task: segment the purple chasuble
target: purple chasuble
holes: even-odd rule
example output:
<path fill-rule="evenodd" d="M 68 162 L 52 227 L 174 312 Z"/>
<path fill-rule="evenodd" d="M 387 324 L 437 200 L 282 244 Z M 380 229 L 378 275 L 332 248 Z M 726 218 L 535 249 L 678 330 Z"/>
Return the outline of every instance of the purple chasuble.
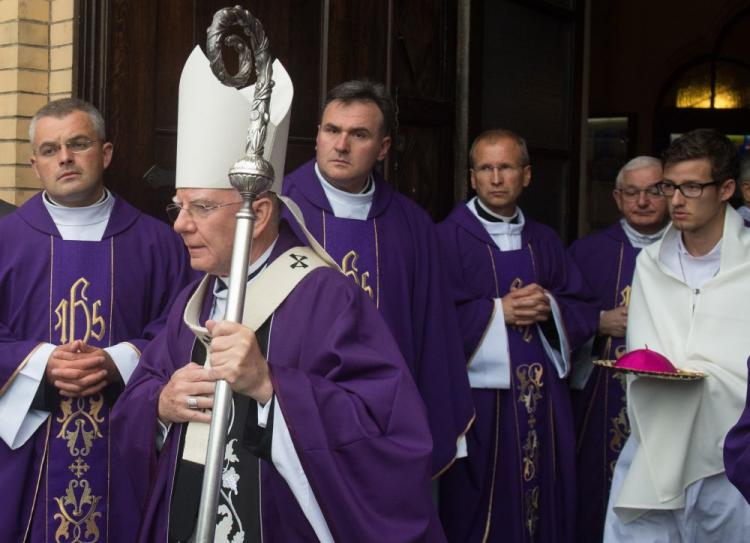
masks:
<path fill-rule="evenodd" d="M 468 458 L 457 461 L 441 480 L 440 511 L 449 541 L 572 542 L 575 499 L 574 427 L 567 386 L 545 353 L 536 327 L 507 327 L 510 361 L 510 389 L 472 389 L 478 417 L 468 434 Z M 576 267 L 565 254 L 558 238 L 549 228 L 527 219 L 522 235 L 522 249 L 501 252 L 476 218 L 462 202 L 437 229 L 441 242 L 462 329 L 466 356 L 470 358 L 480 344 L 493 312 L 493 299 L 504 296 L 512 287 L 538 283 L 553 295 L 561 309 L 569 342 L 576 347 L 592 333 L 597 310 Z"/>
<path fill-rule="evenodd" d="M 14 213 L 0 220 L 0 343 L 0 377 L 2 386 L 9 386 L 38 343 L 62 344 L 79 339 L 99 348 L 129 341 L 138 353 L 164 325 L 167 308 L 192 275 L 181 240 L 163 223 L 141 213 L 118 197 L 101 242 L 63 241 L 43 204 L 41 195 L 36 196 Z M 102 393 L 84 398 L 60 398 L 49 404 L 50 416 L 31 438 L 15 450 L 0 442 L 0 485 L 7 491 L 0 517 L 7 541 L 75 542 L 133 541 L 136 527 L 131 524 L 135 510 L 117 510 L 109 505 L 112 494 L 129 489 L 118 486 L 118 450 L 110 436 L 109 410 L 120 386 L 113 384 Z"/>
<path fill-rule="evenodd" d="M 283 190 L 302 210 L 307 227 L 315 238 L 333 255 L 347 275 L 371 296 L 394 337 L 413 376 L 427 409 L 433 441 L 432 475 L 442 472 L 454 460 L 457 440 L 470 425 L 474 414 L 455 312 L 446 294 L 447 284 L 442 268 L 434 227 L 428 215 L 411 200 L 395 191 L 379 173 L 374 170 L 375 190 L 372 206 L 366 221 L 336 218 L 315 173 L 313 159 L 285 177 Z"/>
<path fill-rule="evenodd" d="M 738 422 L 731 429 L 725 438 L 723 456 L 727 477 L 742 494 L 746 500 L 750 503 L 750 382 L 749 380 L 745 407 Z M 748 371 L 750 374 L 750 358 L 748 358 Z"/>
<path fill-rule="evenodd" d="M 379 289 L 380 285 L 379 266 L 379 252 L 377 219 L 365 221 L 353 219 L 338 218 L 331 215 L 322 214 L 322 245 L 335 261 L 339 262 L 343 273 L 352 280 L 366 292 L 379 308 Z"/>
<path fill-rule="evenodd" d="M 630 431 L 626 405 L 625 375 L 595 366 L 583 390 L 571 392 L 577 434 L 578 496 L 576 541 L 583 543 L 599 543 L 602 539 L 607 506 L 614 467 Z M 579 267 L 586 282 L 599 301 L 601 311 L 628 306 L 636 258 L 640 250 L 632 246 L 619 221 L 608 228 L 574 242 L 568 251 Z M 625 338 L 596 335 L 591 355 L 593 359 L 616 360 L 625 353 Z"/>
<path fill-rule="evenodd" d="M 271 317 L 267 357 L 275 396 L 284 416 L 307 479 L 335 540 L 368 542 L 445 541 L 430 496 L 430 437 L 424 407 L 390 332 L 366 294 L 337 271 L 321 267 L 303 279 Z M 197 283 L 184 290 L 170 313 L 166 329 L 149 345 L 133 378 L 117 403 L 112 421 L 116 432 L 131 436 L 126 453 L 138 501 L 147 501 L 139 541 L 143 543 L 166 543 L 175 465 L 182 424 L 173 425 L 162 449 L 157 455 L 155 444 L 158 396 L 174 371 L 188 363 L 195 338 L 182 319 L 185 304 L 195 289 Z M 261 458 L 261 513 L 263 542 L 318 541 L 288 485 L 273 464 Z M 301 244 L 284 222 L 269 262 L 289 248 Z M 204 303 L 210 306 L 210 294 Z"/>

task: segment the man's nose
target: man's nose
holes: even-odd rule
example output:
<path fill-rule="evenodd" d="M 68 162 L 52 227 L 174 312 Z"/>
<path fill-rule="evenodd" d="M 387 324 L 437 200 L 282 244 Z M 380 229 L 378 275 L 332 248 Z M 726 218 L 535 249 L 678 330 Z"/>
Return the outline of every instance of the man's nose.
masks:
<path fill-rule="evenodd" d="M 58 160 L 61 165 L 71 163 L 74 159 L 74 155 L 64 143 L 60 148 L 58 152 Z"/>
<path fill-rule="evenodd" d="M 189 232 L 194 230 L 195 224 L 189 212 L 185 209 L 181 209 L 176 218 L 174 222 L 173 227 L 174 231 L 178 233 Z"/>
<path fill-rule="evenodd" d="M 493 167 L 492 170 L 492 175 L 491 179 L 493 184 L 499 184 L 503 181 L 503 177 L 501 173 L 501 169 L 498 167 Z"/>
<path fill-rule="evenodd" d="M 337 151 L 344 152 L 348 150 L 349 146 L 349 142 L 347 134 L 341 131 L 337 136 L 334 142 L 334 146 Z"/>
<path fill-rule="evenodd" d="M 677 205 L 681 205 L 685 203 L 685 198 L 681 191 L 677 189 L 675 189 L 675 191 L 671 197 L 671 202 L 673 206 Z"/>

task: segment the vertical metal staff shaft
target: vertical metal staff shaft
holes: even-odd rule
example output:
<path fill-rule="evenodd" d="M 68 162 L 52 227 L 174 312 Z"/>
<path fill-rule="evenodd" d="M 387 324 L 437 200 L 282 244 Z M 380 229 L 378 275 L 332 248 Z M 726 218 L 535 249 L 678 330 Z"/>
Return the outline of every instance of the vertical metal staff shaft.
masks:
<path fill-rule="evenodd" d="M 226 381 L 221 380 L 216 383 L 214 395 L 214 405 L 209 433 L 207 455 L 195 536 L 197 542 L 213 542 L 215 529 L 228 422 L 232 403 L 232 392 Z M 243 204 L 236 216 L 237 221 L 229 280 L 229 288 L 225 320 L 233 322 L 241 322 L 246 288 L 246 281 L 249 258 L 252 251 L 252 234 L 256 217 L 252 210 L 252 202 L 255 198 L 250 194 L 243 194 Z"/>
<path fill-rule="evenodd" d="M 208 31 L 207 52 L 213 72 L 223 84 L 236 87 L 246 86 L 254 59 L 256 82 L 246 146 L 246 155 L 233 165 L 229 173 L 230 182 L 241 194 L 243 202 L 237 218 L 230 273 L 228 298 L 225 321 L 242 322 L 248 265 L 251 253 L 255 216 L 252 209 L 252 203 L 271 188 L 274 178 L 273 167 L 263 156 L 271 92 L 273 86 L 271 60 L 266 37 L 262 25 L 248 11 L 237 6 L 218 10 Z M 232 392 L 226 381 L 218 381 L 215 388 L 214 405 L 209 433 L 208 446 L 194 541 L 201 543 L 213 543 L 230 411 L 232 402 Z M 230 76 L 224 68 L 221 51 L 223 45 L 231 46 L 239 53 L 241 67 L 235 76 Z M 228 34 L 229 29 L 240 26 L 251 41 L 252 50 L 237 36 Z"/>

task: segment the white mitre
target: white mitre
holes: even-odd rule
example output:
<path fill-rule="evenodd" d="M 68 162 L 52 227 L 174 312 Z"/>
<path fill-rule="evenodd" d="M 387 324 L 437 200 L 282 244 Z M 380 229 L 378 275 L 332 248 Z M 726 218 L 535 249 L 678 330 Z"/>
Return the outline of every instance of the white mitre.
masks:
<path fill-rule="evenodd" d="M 197 45 L 184 65 L 180 79 L 177 134 L 176 175 L 176 188 L 232 189 L 227 173 L 235 163 L 244 156 L 255 85 L 239 90 L 222 84 L 211 70 L 209 60 Z M 277 59 L 272 66 L 274 83 L 270 103 L 270 120 L 267 127 L 264 156 L 274 166 L 275 178 L 272 190 L 280 194 L 283 177 L 293 91 L 291 79 L 282 64 Z"/>

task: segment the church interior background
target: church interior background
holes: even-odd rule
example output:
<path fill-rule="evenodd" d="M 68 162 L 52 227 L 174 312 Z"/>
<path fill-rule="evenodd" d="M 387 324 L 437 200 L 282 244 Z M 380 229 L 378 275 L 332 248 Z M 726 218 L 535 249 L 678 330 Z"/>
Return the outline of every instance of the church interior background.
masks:
<path fill-rule="evenodd" d="M 40 188 L 28 167 L 28 121 L 36 109 L 50 99 L 71 95 L 90 100 L 104 112 L 116 156 L 106 175 L 108 187 L 159 219 L 173 192 L 178 83 L 181 68 L 194 44 L 205 46 L 205 32 L 216 9 L 239 3 L 263 21 L 274 54 L 284 63 L 296 86 L 287 157 L 287 172 L 312 157 L 319 107 L 327 89 L 343 80 L 365 77 L 385 82 L 398 104 L 399 122 L 392 151 L 382 168 L 390 181 L 440 220 L 467 191 L 467 149 L 472 138 L 485 128 L 501 126 L 514 129 L 527 139 L 533 166 L 533 183 L 520 202 L 526 213 L 554 227 L 566 241 L 611 222 L 617 216 L 610 194 L 618 167 L 634 154 L 658 154 L 675 135 L 696 127 L 715 127 L 730 135 L 744 154 L 750 143 L 750 52 L 745 43 L 750 31 L 750 3 L 746 0 L 659 0 L 260 0 L 232 2 L 209 0 L 0 0 L 0 198 L 20 205 Z"/>

